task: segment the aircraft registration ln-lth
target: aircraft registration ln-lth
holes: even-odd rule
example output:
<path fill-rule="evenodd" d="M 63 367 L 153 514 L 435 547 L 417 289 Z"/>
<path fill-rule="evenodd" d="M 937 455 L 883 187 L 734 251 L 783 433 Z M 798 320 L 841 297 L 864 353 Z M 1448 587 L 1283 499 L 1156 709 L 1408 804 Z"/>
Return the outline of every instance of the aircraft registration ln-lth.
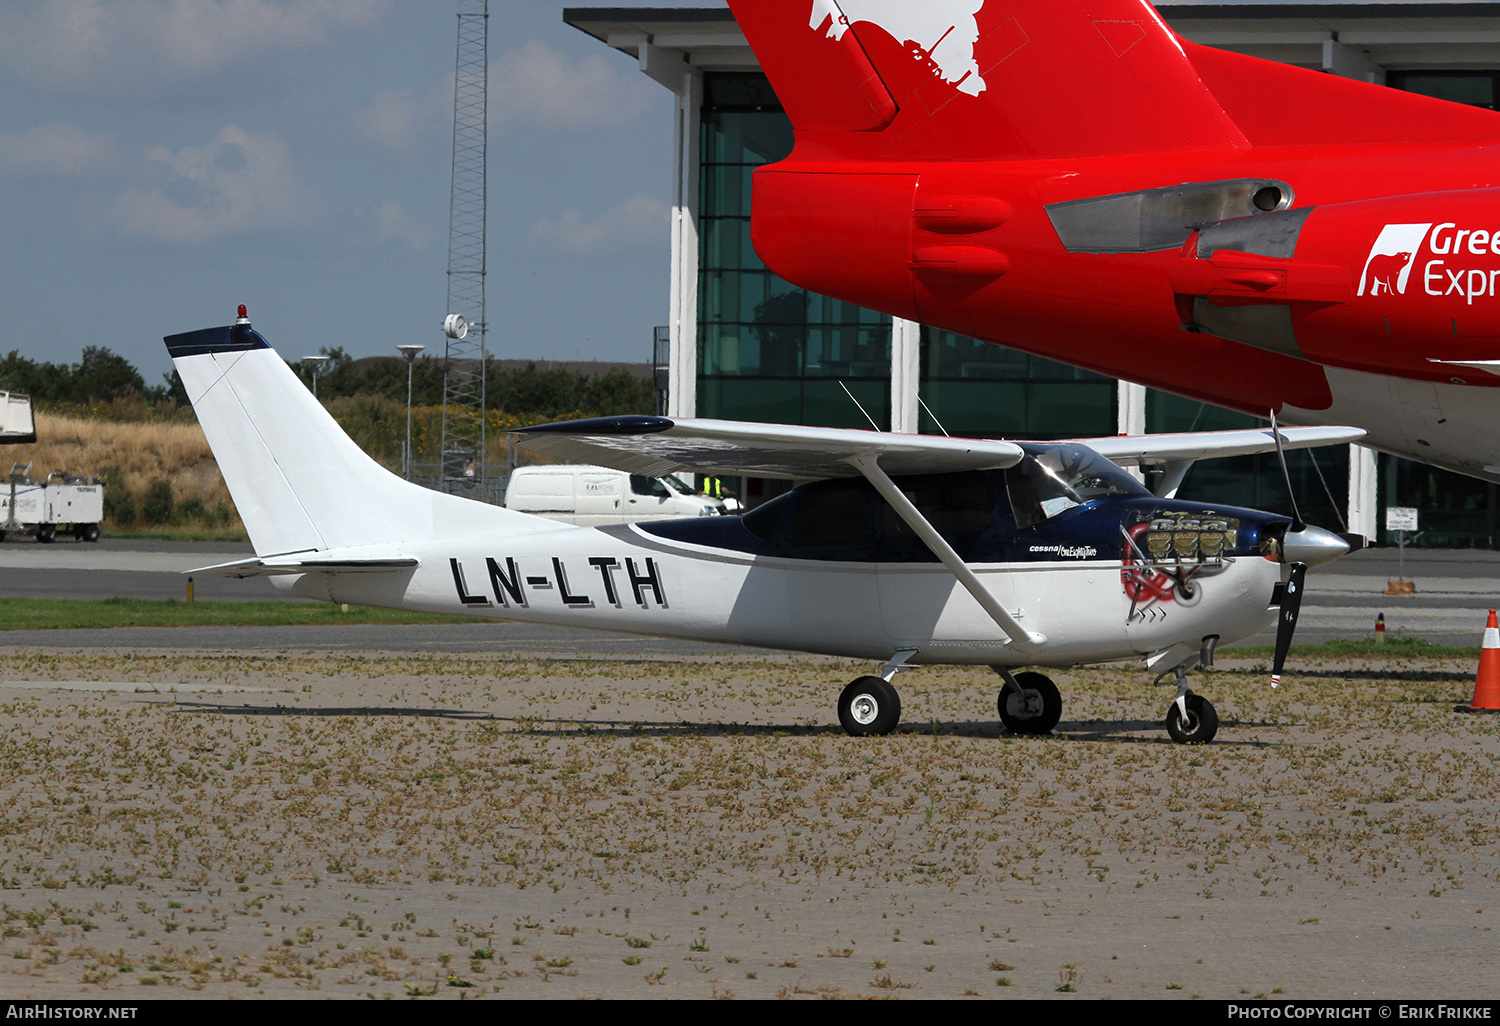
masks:
<path fill-rule="evenodd" d="M 894 674 L 919 664 L 986 664 L 1001 676 L 998 715 L 1012 732 L 1050 733 L 1061 716 L 1061 699 L 1051 679 L 1020 667 L 1058 667 L 1143 656 L 1149 672 L 1178 686 L 1166 724 L 1177 741 L 1209 741 L 1218 727 L 1213 706 L 1188 688 L 1185 671 L 1212 662 L 1215 646 L 1252 636 L 1280 617 L 1273 684 L 1286 658 L 1307 568 L 1346 553 L 1345 539 L 1286 516 L 1155 496 L 1119 466 L 1261 452 L 1278 446 L 1269 429 L 1036 444 L 642 416 L 564 422 L 526 429 L 522 443 L 538 452 L 652 476 L 684 470 L 809 481 L 746 514 L 580 528 L 412 485 L 379 466 L 348 437 L 240 311 L 237 322 L 165 340 L 255 548 L 255 558 L 193 571 L 235 577 L 268 575 L 279 588 L 312 599 L 808 651 L 871 660 L 884 669 L 851 682 L 838 699 L 839 720 L 850 734 L 888 734 L 900 721 Z M 1349 442 L 1364 434 L 1355 428 L 1285 428 L 1280 441 L 1291 447 Z"/>
<path fill-rule="evenodd" d="M 1359 425 L 1371 447 L 1497 482 L 1500 472 L 1500 114 L 1197 45 L 1178 37 L 1144 0 L 732 0 L 731 7 L 793 124 L 796 142 L 790 156 L 754 173 L 751 224 L 754 248 L 771 270 L 799 286 L 883 311 L 1262 417 L 1274 409 L 1284 423 Z"/>

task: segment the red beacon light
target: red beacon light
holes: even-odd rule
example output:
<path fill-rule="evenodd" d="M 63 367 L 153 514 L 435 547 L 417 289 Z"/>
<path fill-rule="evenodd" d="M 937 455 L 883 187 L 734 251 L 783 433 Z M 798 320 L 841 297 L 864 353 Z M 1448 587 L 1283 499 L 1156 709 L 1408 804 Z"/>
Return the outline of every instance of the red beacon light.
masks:
<path fill-rule="evenodd" d="M 247 325 L 250 323 L 248 317 L 247 306 L 241 303 L 237 309 L 237 319 L 235 323 L 238 325 Z"/>

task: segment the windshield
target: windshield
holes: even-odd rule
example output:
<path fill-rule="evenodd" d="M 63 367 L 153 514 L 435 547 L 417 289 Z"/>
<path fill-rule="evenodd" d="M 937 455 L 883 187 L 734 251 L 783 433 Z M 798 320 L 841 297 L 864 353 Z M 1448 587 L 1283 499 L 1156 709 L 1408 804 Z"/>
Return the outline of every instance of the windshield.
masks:
<path fill-rule="evenodd" d="M 1142 485 L 1120 467 L 1086 446 L 1071 443 L 1045 446 L 1024 445 L 1027 455 L 1021 462 L 1007 471 L 1007 484 L 1018 526 L 1023 528 L 1082 504 L 1113 496 L 1145 496 L 1150 494 Z"/>
<path fill-rule="evenodd" d="M 681 479 L 675 475 L 667 475 L 661 479 L 673 490 L 681 494 L 691 496 L 695 495 L 695 491 Z"/>

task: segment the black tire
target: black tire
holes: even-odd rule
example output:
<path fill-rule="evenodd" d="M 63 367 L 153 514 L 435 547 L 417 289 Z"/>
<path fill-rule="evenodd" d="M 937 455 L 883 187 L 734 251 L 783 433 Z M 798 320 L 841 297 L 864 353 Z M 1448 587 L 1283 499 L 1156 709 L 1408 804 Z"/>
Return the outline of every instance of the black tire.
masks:
<path fill-rule="evenodd" d="M 1190 693 L 1186 696 L 1187 716 L 1183 718 L 1175 701 L 1169 708 L 1166 720 L 1167 731 L 1175 742 L 1189 744 L 1206 744 L 1213 740 L 1218 728 L 1218 717 L 1212 704 L 1200 696 Z"/>
<path fill-rule="evenodd" d="M 48 544 L 55 542 L 55 525 L 49 524 L 38 525 L 36 532 L 36 539 L 39 543 Z"/>
<path fill-rule="evenodd" d="M 999 716 L 1006 729 L 1015 734 L 1030 735 L 1044 735 L 1050 733 L 1060 720 L 1062 705 L 1060 693 L 1052 680 L 1043 674 L 1031 670 L 1014 675 L 1015 682 L 1023 689 L 1019 694 L 1008 684 L 999 692 L 997 703 Z"/>
<path fill-rule="evenodd" d="M 98 542 L 101 535 L 100 526 L 96 523 L 83 525 L 81 529 L 81 540 L 85 542 Z"/>
<path fill-rule="evenodd" d="M 843 729 L 852 736 L 886 735 L 894 730 L 900 719 L 900 700 L 896 689 L 883 678 L 875 676 L 863 676 L 850 683 L 841 693 L 838 703 L 838 716 Z"/>

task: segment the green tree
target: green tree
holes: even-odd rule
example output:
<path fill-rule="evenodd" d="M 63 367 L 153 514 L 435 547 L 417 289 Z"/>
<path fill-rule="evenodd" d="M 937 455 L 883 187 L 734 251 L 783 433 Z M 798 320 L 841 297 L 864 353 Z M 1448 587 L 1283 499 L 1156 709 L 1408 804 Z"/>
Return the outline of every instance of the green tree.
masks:
<path fill-rule="evenodd" d="M 148 488 L 141 506 L 141 515 L 147 524 L 166 524 L 172 521 L 174 513 L 174 501 L 170 484 L 162 479 L 156 479 Z"/>
<path fill-rule="evenodd" d="M 81 362 L 73 368 L 70 399 L 76 402 L 85 403 L 110 400 L 132 394 L 139 395 L 145 393 L 145 381 L 135 367 L 122 357 L 104 347 L 88 346 L 83 349 Z"/>

